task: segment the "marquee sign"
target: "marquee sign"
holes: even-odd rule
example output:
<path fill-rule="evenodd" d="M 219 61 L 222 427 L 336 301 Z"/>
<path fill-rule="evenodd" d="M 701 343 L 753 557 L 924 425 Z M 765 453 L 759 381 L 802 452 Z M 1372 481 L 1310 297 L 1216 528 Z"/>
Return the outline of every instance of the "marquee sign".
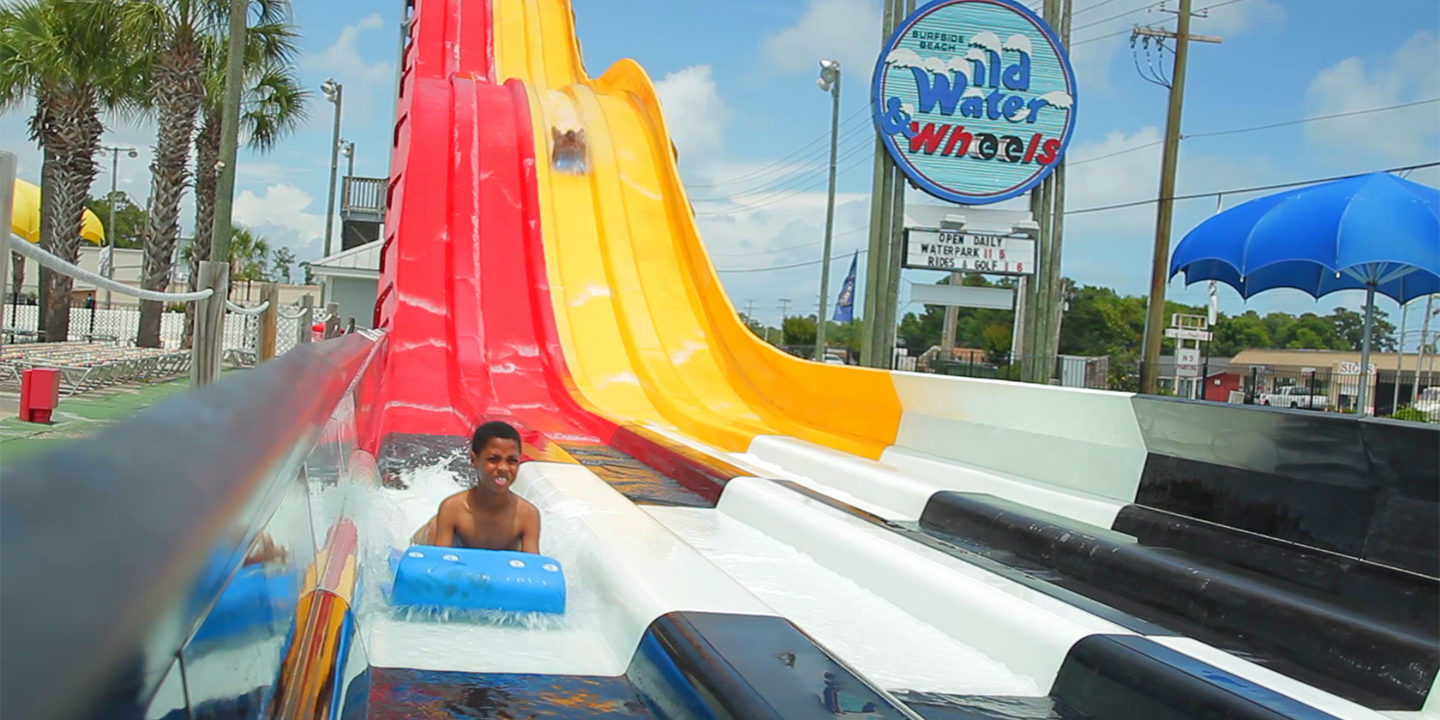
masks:
<path fill-rule="evenodd" d="M 991 274 L 1006 274 L 1027 275 L 1034 274 L 1035 256 L 1035 243 L 1034 239 L 1010 237 L 1002 233 L 964 232 L 952 230 L 910 229 L 906 231 L 903 267 L 915 269 L 947 270 L 954 272 L 975 272 Z"/>
<path fill-rule="evenodd" d="M 1050 27 L 1031 11 L 1013 0 L 936 0 L 904 19 L 883 49 L 872 80 L 872 109 L 876 126 L 890 155 L 915 184 L 941 200 L 974 205 L 997 202 L 1022 194 L 1048 176 L 1063 155 L 1074 129 L 1076 106 L 1075 76 L 1066 54 Z"/>

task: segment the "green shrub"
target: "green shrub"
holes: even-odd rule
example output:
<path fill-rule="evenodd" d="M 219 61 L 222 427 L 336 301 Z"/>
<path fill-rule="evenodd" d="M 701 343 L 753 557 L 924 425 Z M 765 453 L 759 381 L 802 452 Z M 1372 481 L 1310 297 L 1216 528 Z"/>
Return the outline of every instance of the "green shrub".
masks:
<path fill-rule="evenodd" d="M 1392 413 L 1391 419 L 1425 423 L 1429 421 L 1427 413 L 1408 406 L 1400 408 Z"/>

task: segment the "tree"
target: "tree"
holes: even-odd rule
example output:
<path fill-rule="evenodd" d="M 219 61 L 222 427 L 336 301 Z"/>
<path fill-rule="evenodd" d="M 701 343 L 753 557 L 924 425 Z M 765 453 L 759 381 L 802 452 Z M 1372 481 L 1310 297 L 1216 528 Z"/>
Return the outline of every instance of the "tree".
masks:
<path fill-rule="evenodd" d="M 294 73 L 297 34 L 289 19 L 289 6 L 279 0 L 268 0 L 259 20 L 249 24 L 243 54 L 244 59 L 240 122 L 241 138 L 249 149 L 259 152 L 271 151 L 279 140 L 296 128 L 305 117 L 304 105 L 308 97 Z M 196 290 L 199 262 L 210 259 L 221 146 L 221 123 L 225 90 L 228 32 L 206 35 L 203 41 L 202 75 L 204 96 L 200 111 L 199 131 L 195 138 L 195 213 L 194 252 L 191 257 L 190 290 Z M 193 332 L 195 305 L 187 305 L 183 343 L 188 346 Z"/>
<path fill-rule="evenodd" d="M 26 98 L 33 98 L 36 107 L 29 121 L 29 135 L 43 150 L 41 186 L 41 247 L 74 264 L 78 259 L 84 203 L 97 171 L 95 159 L 104 127 L 100 117 L 101 111 L 123 109 L 136 95 L 137 76 L 122 20 L 121 4 L 114 0 L 30 0 L 0 8 L 0 111 L 9 110 Z M 47 296 L 43 326 L 47 337 L 63 340 L 68 334 L 72 279 L 67 275 L 42 271 L 42 292 Z"/>
<path fill-rule="evenodd" d="M 295 257 L 289 248 L 282 247 L 274 250 L 272 254 L 272 260 L 271 265 L 275 277 L 287 284 L 292 283 L 291 265 L 295 264 Z"/>
<path fill-rule="evenodd" d="M 204 95 L 202 75 L 203 39 L 223 19 L 223 4 L 215 0 L 143 0 L 127 4 L 126 22 L 133 42 L 141 51 L 149 88 L 146 94 L 155 117 L 157 135 L 151 167 L 151 186 L 145 240 L 145 253 L 141 284 L 145 290 L 162 291 L 167 290 L 174 248 L 179 235 L 178 215 L 181 199 L 190 181 L 188 159 L 198 110 Z M 142 300 L 136 344 L 142 347 L 160 347 L 162 302 Z"/>
<path fill-rule="evenodd" d="M 1329 318 L 1339 339 L 1348 345 L 1348 349 L 1359 351 L 1363 350 L 1364 327 L 1364 314 L 1341 307 L 1336 307 Z M 1385 352 L 1394 351 L 1396 347 L 1395 326 L 1387 321 L 1388 315 L 1385 311 L 1375 308 L 1374 312 L 1371 331 L 1372 350 Z"/>
<path fill-rule="evenodd" d="M 1248 348 L 1266 348 L 1273 347 L 1273 341 L 1269 327 L 1254 310 L 1232 317 L 1220 317 L 1213 329 L 1213 340 L 1208 349 L 1211 355 L 1227 357 L 1231 357 Z"/>
<path fill-rule="evenodd" d="M 309 261 L 302 261 L 297 264 L 303 271 L 303 284 L 308 285 L 314 285 L 315 283 L 312 265 Z"/>
<path fill-rule="evenodd" d="M 782 323 L 783 335 L 782 343 L 788 345 L 814 345 L 817 337 L 817 323 L 816 316 L 812 315 L 807 317 L 793 316 L 785 318 Z"/>
<path fill-rule="evenodd" d="M 308 96 L 294 72 L 297 34 L 288 19 L 288 9 L 273 1 L 275 7 L 268 12 L 268 20 L 253 24 L 247 31 L 240 131 L 246 146 L 253 151 L 266 152 L 274 148 L 277 142 L 298 127 L 306 117 L 305 106 Z M 221 118 L 224 95 L 227 36 L 223 34 L 205 38 L 204 46 L 203 77 L 205 93 L 201 110 L 200 129 L 195 139 L 196 161 L 196 180 L 195 263 L 209 259 L 221 138 Z"/>
<path fill-rule="evenodd" d="M 236 279 L 254 281 L 268 281 L 268 258 L 270 250 L 266 240 L 249 229 L 236 225 L 229 246 L 229 259 L 231 266 L 231 278 Z"/>
<path fill-rule="evenodd" d="M 115 218 L 114 227 L 106 227 L 107 241 L 118 248 L 134 249 L 143 248 L 143 236 L 146 220 L 145 210 L 134 203 L 122 190 L 118 195 L 115 205 Z M 111 204 L 109 200 L 97 197 L 91 197 L 85 206 L 100 218 L 108 221 Z"/>

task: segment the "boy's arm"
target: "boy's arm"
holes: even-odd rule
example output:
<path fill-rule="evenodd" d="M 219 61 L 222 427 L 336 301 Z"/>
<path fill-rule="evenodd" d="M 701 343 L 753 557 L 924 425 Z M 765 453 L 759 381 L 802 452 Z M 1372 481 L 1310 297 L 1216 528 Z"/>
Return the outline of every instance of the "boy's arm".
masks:
<path fill-rule="evenodd" d="M 539 554 L 540 516 L 538 509 L 527 503 L 526 510 L 522 515 L 521 530 L 521 551 L 526 553 Z"/>
<path fill-rule="evenodd" d="M 453 503 L 442 501 L 436 515 L 431 545 L 441 547 L 452 547 L 454 539 L 454 512 Z"/>

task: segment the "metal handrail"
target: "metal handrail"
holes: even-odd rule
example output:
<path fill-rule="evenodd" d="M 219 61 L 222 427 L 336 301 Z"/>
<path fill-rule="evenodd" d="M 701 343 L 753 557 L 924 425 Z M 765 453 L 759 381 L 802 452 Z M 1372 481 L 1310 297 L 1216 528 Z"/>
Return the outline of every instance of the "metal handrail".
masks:
<path fill-rule="evenodd" d="M 383 343 L 384 335 L 366 333 L 300 347 L 259 368 L 174 397 L 90 437 L 4 467 L 0 495 L 0 567 L 0 599 L 5 621 L 0 637 L 0 718 L 71 718 L 94 698 L 86 695 L 142 657 L 174 658 L 220 593 L 220 587 L 196 588 L 208 552 L 219 551 L 238 567 L 259 528 L 255 520 L 269 517 L 284 482 L 291 482 L 333 412 Z M 143 668 L 135 680 L 142 697 L 154 692 L 169 665 Z M 242 538 L 225 531 L 245 527 Z"/>
<path fill-rule="evenodd" d="M 342 211 L 362 211 L 378 213 L 382 213 L 384 209 L 384 200 L 386 184 L 386 178 L 345 177 L 343 181 L 342 188 L 341 207 Z"/>

